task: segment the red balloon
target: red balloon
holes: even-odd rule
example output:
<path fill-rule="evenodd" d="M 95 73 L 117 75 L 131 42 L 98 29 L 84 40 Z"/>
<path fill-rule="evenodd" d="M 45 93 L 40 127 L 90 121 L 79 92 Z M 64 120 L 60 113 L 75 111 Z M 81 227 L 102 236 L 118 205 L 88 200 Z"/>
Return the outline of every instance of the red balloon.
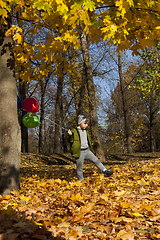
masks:
<path fill-rule="evenodd" d="M 39 109 L 39 104 L 38 103 L 34 98 L 30 97 L 31 98 L 26 98 L 23 102 L 23 108 L 28 112 L 34 113 L 38 111 Z"/>

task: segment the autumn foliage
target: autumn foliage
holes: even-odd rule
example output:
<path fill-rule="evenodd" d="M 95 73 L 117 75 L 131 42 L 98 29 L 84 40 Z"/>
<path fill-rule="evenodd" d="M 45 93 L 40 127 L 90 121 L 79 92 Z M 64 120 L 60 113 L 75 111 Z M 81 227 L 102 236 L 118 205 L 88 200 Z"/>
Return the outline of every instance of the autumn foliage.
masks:
<path fill-rule="evenodd" d="M 43 239 L 57 239 L 61 240 L 66 239 L 109 239 L 120 240 L 149 239 L 160 239 L 160 161 L 158 157 L 150 158 L 149 155 L 137 155 L 135 159 L 130 155 L 127 160 L 122 157 L 121 161 L 111 162 L 108 157 L 108 162 L 113 164 L 114 175 L 109 178 L 105 178 L 93 165 L 85 164 L 85 179 L 82 183 L 76 180 L 75 166 L 69 157 L 56 155 L 49 156 L 32 154 L 24 154 L 21 160 L 21 191 L 12 190 L 11 195 L 0 196 L 0 203 L 1 207 L 0 218 L 0 239 Z"/>
<path fill-rule="evenodd" d="M 160 36 L 159 15 L 160 9 L 160 5 L 159 1 L 142 0 L 138 1 L 132 0 L 86 0 L 76 1 L 54 0 L 50 1 L 46 0 L 26 1 L 22 0 L 8 1 L 0 1 L 0 8 L 1 24 L 7 24 L 7 18 L 10 11 L 13 15 L 14 23 L 10 29 L 5 33 L 7 37 L 12 36 L 15 43 L 14 47 L 17 78 L 21 78 L 25 81 L 35 80 L 40 81 L 51 72 L 55 68 L 53 75 L 58 75 L 58 70 L 59 62 L 64 62 L 63 74 L 67 71 L 72 72 L 71 66 L 67 60 L 63 58 L 61 53 L 66 52 L 71 45 L 76 49 L 80 49 L 79 34 L 83 29 L 90 38 L 92 43 L 98 43 L 102 38 L 105 42 L 108 38 L 109 43 L 117 45 L 119 50 L 126 49 L 131 49 L 135 55 L 138 49 L 142 49 L 147 46 L 152 47 Z M 28 41 L 32 35 L 35 41 Z M 41 36 L 37 42 L 36 40 L 38 33 Z M 37 65 L 37 61 L 42 63 Z M 23 25 L 26 26 L 23 30 Z M 27 27 L 27 31 L 24 30 Z"/>

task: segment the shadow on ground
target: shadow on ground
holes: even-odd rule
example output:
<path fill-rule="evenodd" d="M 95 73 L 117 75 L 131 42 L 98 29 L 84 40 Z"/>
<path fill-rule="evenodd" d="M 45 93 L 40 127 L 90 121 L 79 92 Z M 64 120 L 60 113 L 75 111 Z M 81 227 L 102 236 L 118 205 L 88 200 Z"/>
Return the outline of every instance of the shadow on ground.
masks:
<path fill-rule="evenodd" d="M 0 235 L 2 240 L 11 239 L 22 240 L 20 239 L 27 240 L 43 239 L 48 240 L 64 240 L 66 239 L 60 236 L 54 237 L 52 233 L 53 232 L 50 232 L 44 224 L 35 224 L 34 221 L 25 219 L 23 219 L 24 217 L 19 216 L 15 210 L 10 207 L 9 207 L 5 210 L 0 210 L 0 223 L 1 233 Z"/>
<path fill-rule="evenodd" d="M 21 158 L 21 167 L 20 172 L 22 177 L 37 175 L 41 178 L 45 177 L 50 178 L 59 178 L 67 180 L 69 180 L 74 177 L 76 177 L 75 164 L 75 163 L 72 157 L 60 154 L 56 154 L 48 155 L 44 154 L 22 153 Z"/>
<path fill-rule="evenodd" d="M 155 159 L 160 158 L 160 153 L 158 152 L 154 152 L 156 153 L 140 153 L 124 154 L 116 154 L 106 155 L 106 164 L 111 165 L 120 164 L 124 164 L 129 162 L 130 163 L 134 163 L 142 161 L 154 160 Z"/>
<path fill-rule="evenodd" d="M 54 154 L 50 155 L 42 154 L 24 153 L 26 154 L 22 154 L 21 163 L 21 171 L 20 169 L 21 176 L 28 176 L 37 175 L 41 178 L 45 177 L 50 178 L 59 178 L 64 179 L 68 181 L 70 181 L 74 178 L 76 178 L 76 166 L 75 161 L 70 154 Z M 153 160 L 154 162 L 154 159 L 160 158 L 160 153 L 136 153 L 134 154 L 120 154 L 114 155 L 116 154 L 108 155 L 106 156 L 106 160 L 103 164 L 109 168 L 111 168 L 115 165 L 122 165 L 130 163 L 131 164 L 137 164 L 137 162 L 142 161 L 146 161 Z M 95 172 L 100 173 L 99 171 L 90 161 L 86 160 L 85 163 L 85 168 L 84 175 L 85 177 L 93 175 Z"/>

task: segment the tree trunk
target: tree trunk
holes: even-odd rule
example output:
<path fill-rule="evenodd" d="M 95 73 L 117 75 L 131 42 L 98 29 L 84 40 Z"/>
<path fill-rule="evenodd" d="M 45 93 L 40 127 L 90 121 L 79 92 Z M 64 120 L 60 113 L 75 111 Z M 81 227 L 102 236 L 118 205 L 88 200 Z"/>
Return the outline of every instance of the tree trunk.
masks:
<path fill-rule="evenodd" d="M 155 117 L 157 116 L 155 116 L 157 112 L 156 109 L 156 93 L 154 89 L 150 94 L 150 117 L 149 115 L 150 123 L 150 152 L 154 152 L 156 151 L 156 147 L 155 132 L 154 128 L 155 122 Z"/>
<path fill-rule="evenodd" d="M 49 82 L 50 76 L 51 73 L 50 72 L 44 84 L 41 85 L 41 105 L 40 110 L 41 108 L 40 115 L 40 123 L 41 123 L 39 127 L 39 136 L 38 151 L 40 153 L 42 153 L 43 139 L 43 124 L 45 112 L 45 95 L 48 82 Z"/>
<path fill-rule="evenodd" d="M 24 153 L 28 153 L 28 128 L 23 124 L 22 120 L 24 116 L 27 112 L 23 109 L 22 108 L 21 113 L 19 116 L 21 131 L 21 152 Z M 21 83 L 23 82 L 22 79 L 19 79 L 19 85 L 18 90 L 20 99 L 22 104 L 24 103 L 22 102 L 26 99 L 28 91 L 28 87 L 27 83 Z M 18 11 L 16 15 L 17 17 L 18 25 L 21 29 L 23 26 L 22 21 L 19 21 L 19 16 L 22 14 L 19 12 Z M 24 70 L 24 68 L 22 65 L 21 70 Z"/>
<path fill-rule="evenodd" d="M 26 153 L 28 153 L 28 128 L 24 126 L 23 121 L 22 123 L 23 116 L 27 113 L 26 111 L 22 109 L 22 111 L 20 117 L 21 133 L 21 140 L 22 144 L 21 145 L 21 152 Z M 26 99 L 27 95 L 26 83 L 21 84 L 23 85 L 19 84 L 19 96 L 22 104 L 24 103 L 22 102 Z"/>
<path fill-rule="evenodd" d="M 81 84 L 80 92 L 80 96 L 78 106 L 78 113 L 77 111 L 78 115 L 80 114 L 83 114 L 85 111 L 86 107 L 84 103 L 85 89 L 86 79 L 86 75 L 85 71 L 86 69 L 87 68 L 83 67 L 83 74 Z"/>
<path fill-rule="evenodd" d="M 124 122 L 125 130 L 127 145 L 127 151 L 128 153 L 132 153 L 131 135 L 130 126 L 129 115 L 128 111 L 127 104 L 125 97 L 124 87 L 123 83 L 122 68 L 121 56 L 121 52 L 119 52 L 118 57 L 118 68 L 119 72 L 120 86 L 122 97 L 122 101 L 124 117 Z"/>
<path fill-rule="evenodd" d="M 150 152 L 155 152 L 156 147 L 155 138 L 155 133 L 153 124 L 150 122 Z"/>
<path fill-rule="evenodd" d="M 84 70 L 87 86 L 89 102 L 90 119 L 91 129 L 91 134 L 93 143 L 93 147 L 96 153 L 97 157 L 101 159 L 101 161 L 105 161 L 104 151 L 103 151 L 98 130 L 98 121 L 96 105 L 95 92 L 93 78 L 92 69 L 90 60 L 89 47 L 87 36 L 87 35 L 83 29 L 81 32 L 80 38 L 81 40 L 81 47 L 83 56 L 84 66 Z"/>
<path fill-rule="evenodd" d="M 76 87 L 77 83 L 76 84 L 74 74 L 73 70 L 69 73 L 69 75 L 72 88 L 74 103 L 75 105 L 76 115 L 80 114 L 79 113 L 78 108 L 79 110 L 79 104 L 80 100 L 79 91 L 80 91 L 78 88 L 78 91 Z M 68 48 L 68 54 L 69 58 L 70 68 L 73 69 L 75 68 L 75 64 L 77 59 L 75 50 L 74 49 L 73 44 L 71 44 Z"/>
<path fill-rule="evenodd" d="M 17 109 L 17 102 L 16 81 L 14 75 L 14 59 L 12 51 L 12 42 L 10 38 L 9 39 L 5 37 L 5 33 L 11 22 L 8 18 L 8 26 L 0 25 L 0 120 L 1 118 L 0 125 L 0 194 L 4 195 L 9 194 L 13 189 L 20 189 L 20 161 L 21 143 L 20 126 L 19 128 Z"/>
<path fill-rule="evenodd" d="M 57 95 L 56 99 L 55 108 L 55 129 L 54 146 L 54 152 L 59 153 L 61 152 L 61 139 L 60 141 L 61 137 L 60 135 L 61 133 L 61 115 L 62 99 L 62 95 L 63 83 L 64 77 L 62 76 L 63 77 L 58 77 Z"/>
<path fill-rule="evenodd" d="M 44 87 L 42 84 L 41 89 L 41 103 L 40 110 L 41 108 L 40 117 L 40 122 L 41 124 L 39 126 L 39 137 L 38 148 L 38 152 L 41 153 L 42 153 L 43 136 L 42 132 L 43 128 L 42 130 L 43 125 L 44 115 L 44 98 L 45 94 Z"/>
<path fill-rule="evenodd" d="M 64 122 L 65 118 L 63 108 L 62 100 L 61 100 L 60 115 L 60 117 L 62 121 L 61 120 L 62 132 L 62 144 L 63 152 L 66 153 L 67 151 L 67 135 L 65 129 L 65 123 Z"/>

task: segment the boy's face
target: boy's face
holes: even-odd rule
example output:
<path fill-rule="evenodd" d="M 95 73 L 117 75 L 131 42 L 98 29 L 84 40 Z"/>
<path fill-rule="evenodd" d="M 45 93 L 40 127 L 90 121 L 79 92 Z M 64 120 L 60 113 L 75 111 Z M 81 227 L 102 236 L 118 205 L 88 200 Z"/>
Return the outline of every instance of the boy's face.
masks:
<path fill-rule="evenodd" d="M 84 121 L 86 122 L 82 122 L 80 125 L 81 130 L 82 129 L 86 129 L 88 127 L 89 121 Z"/>

